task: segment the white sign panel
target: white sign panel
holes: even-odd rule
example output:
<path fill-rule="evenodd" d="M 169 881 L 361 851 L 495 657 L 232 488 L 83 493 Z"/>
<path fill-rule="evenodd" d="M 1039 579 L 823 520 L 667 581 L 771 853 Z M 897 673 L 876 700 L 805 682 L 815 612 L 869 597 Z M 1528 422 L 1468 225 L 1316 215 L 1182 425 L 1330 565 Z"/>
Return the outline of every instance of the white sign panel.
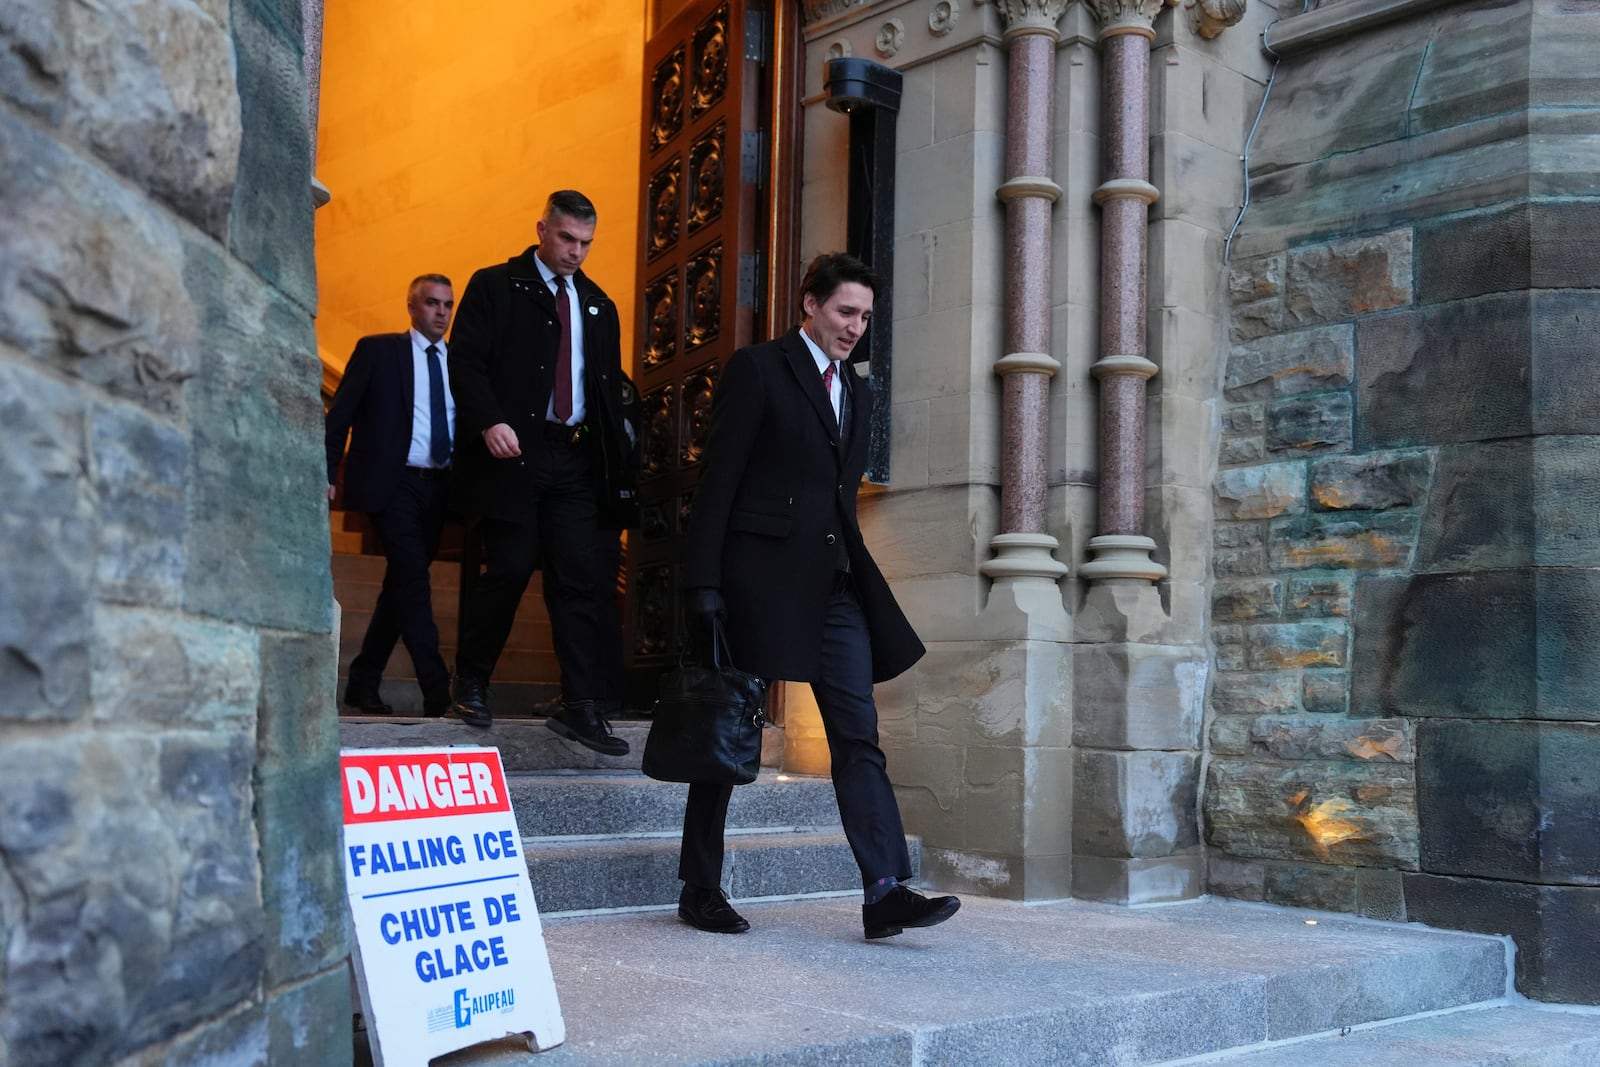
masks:
<path fill-rule="evenodd" d="M 528 1034 L 529 1047 L 542 1050 L 563 1043 L 565 1031 L 539 918 L 497 748 L 460 747 L 437 749 L 346 749 L 341 752 L 346 879 L 355 937 L 353 960 L 376 1067 L 425 1067 L 431 1058 L 486 1040 Z"/>

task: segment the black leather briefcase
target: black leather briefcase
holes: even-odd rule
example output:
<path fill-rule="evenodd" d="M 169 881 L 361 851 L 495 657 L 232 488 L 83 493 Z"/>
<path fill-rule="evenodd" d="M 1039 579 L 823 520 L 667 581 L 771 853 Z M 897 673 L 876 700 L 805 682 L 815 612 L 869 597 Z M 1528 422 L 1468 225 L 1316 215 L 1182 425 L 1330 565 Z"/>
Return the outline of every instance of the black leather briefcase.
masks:
<path fill-rule="evenodd" d="M 765 713 L 767 683 L 763 679 L 735 668 L 730 660 L 720 620 L 713 625 L 710 666 L 680 660 L 676 668 L 663 674 L 642 759 L 644 774 L 661 781 L 739 785 L 754 781 L 759 770 L 762 728 L 769 723 Z"/>

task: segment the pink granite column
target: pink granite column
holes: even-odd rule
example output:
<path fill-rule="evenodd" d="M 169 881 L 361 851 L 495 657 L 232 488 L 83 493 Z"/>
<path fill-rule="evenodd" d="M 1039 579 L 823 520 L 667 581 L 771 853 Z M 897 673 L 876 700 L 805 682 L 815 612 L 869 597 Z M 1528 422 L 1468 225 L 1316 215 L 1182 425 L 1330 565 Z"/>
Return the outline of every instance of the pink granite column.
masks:
<path fill-rule="evenodd" d="M 1106 179 L 1092 196 L 1102 209 L 1102 230 L 1100 358 L 1091 370 L 1100 383 L 1100 467 L 1098 533 L 1086 546 L 1094 558 L 1080 567 L 1080 575 L 1092 581 L 1115 579 L 1159 580 L 1167 570 L 1149 558 L 1155 543 L 1144 535 L 1145 383 L 1158 369 L 1146 356 L 1147 213 L 1159 194 L 1149 180 L 1149 48 L 1160 0 L 1089 0 L 1089 7 L 1102 20 L 1101 39 Z"/>
<path fill-rule="evenodd" d="M 998 582 L 1032 581 L 1054 583 L 1067 574 L 1067 567 L 1052 556 L 1059 543 L 1045 532 L 1049 433 L 1049 384 L 1061 364 L 1049 355 L 1053 205 L 1062 192 L 1052 179 L 1053 139 L 1052 119 L 1058 20 L 1065 9 L 1067 0 L 1002 0 L 997 6 L 1006 25 L 1004 40 L 1008 48 L 1008 74 L 1006 180 L 996 193 L 1005 204 L 1005 355 L 996 362 L 995 371 L 1002 376 L 1002 439 L 1000 532 L 990 542 L 997 556 L 982 565 L 982 573 Z"/>

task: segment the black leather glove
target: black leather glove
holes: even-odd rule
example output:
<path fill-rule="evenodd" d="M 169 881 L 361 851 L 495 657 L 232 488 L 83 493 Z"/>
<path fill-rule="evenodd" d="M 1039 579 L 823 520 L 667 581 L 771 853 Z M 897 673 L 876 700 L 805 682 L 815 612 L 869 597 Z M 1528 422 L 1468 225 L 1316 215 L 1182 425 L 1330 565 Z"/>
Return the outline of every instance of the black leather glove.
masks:
<path fill-rule="evenodd" d="M 689 621 L 699 631 L 709 633 L 714 621 L 726 619 L 726 607 L 719 590 L 714 587 L 693 587 L 684 590 L 684 610 Z"/>

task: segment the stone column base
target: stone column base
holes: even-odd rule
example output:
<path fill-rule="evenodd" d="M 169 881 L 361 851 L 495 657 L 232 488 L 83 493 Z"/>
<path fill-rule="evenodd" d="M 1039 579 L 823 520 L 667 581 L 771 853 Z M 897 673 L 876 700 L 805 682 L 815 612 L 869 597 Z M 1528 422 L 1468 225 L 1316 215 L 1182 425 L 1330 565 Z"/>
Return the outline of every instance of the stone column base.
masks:
<path fill-rule="evenodd" d="M 1203 892 L 1203 869 L 1201 851 L 1197 848 L 1181 854 L 1150 859 L 1132 858 L 1113 858 L 1079 855 L 1072 856 L 1072 894 L 1075 898 L 1127 905 L 1172 902 L 1198 898 Z"/>

